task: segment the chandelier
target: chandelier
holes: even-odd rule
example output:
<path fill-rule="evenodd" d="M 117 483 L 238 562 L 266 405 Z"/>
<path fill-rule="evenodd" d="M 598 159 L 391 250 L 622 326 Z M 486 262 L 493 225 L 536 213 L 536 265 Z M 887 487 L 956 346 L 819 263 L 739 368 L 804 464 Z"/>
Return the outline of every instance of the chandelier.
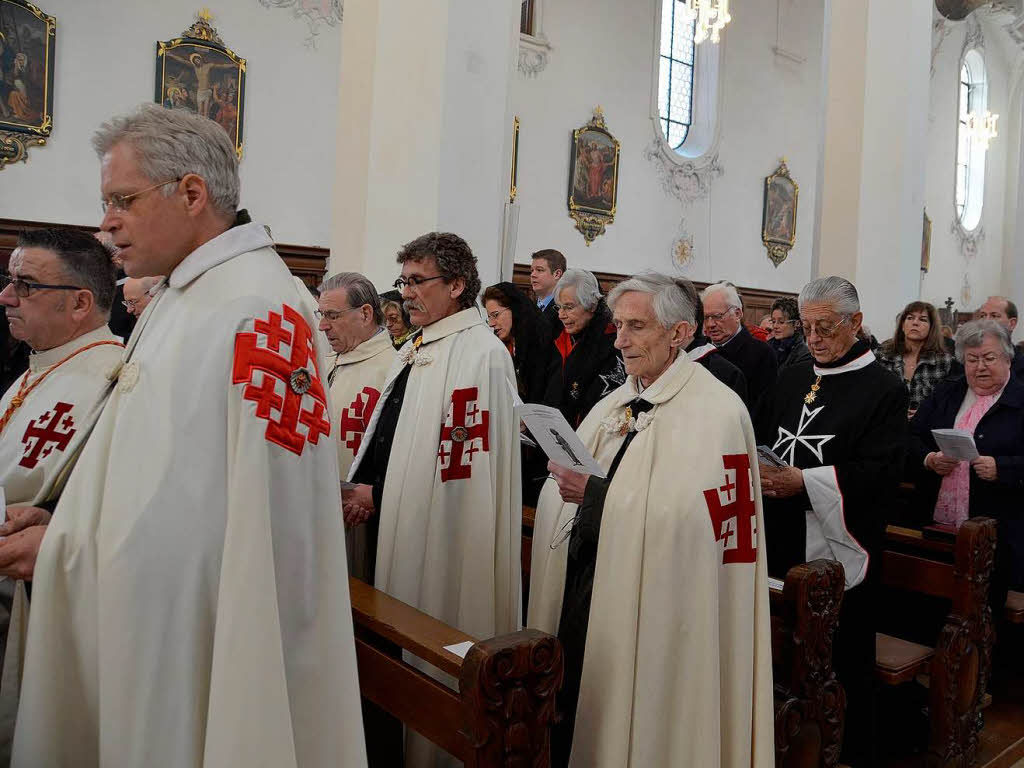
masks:
<path fill-rule="evenodd" d="M 694 43 L 698 44 L 709 38 L 712 43 L 717 44 L 720 39 L 720 32 L 731 19 L 728 9 L 729 0 L 679 0 L 684 8 L 684 14 L 689 21 L 696 21 Z"/>
<path fill-rule="evenodd" d="M 973 143 L 977 144 L 984 148 L 988 147 L 989 142 L 997 136 L 996 125 L 998 114 L 994 114 L 987 110 L 981 113 L 970 113 L 967 115 L 966 124 L 967 133 Z"/>

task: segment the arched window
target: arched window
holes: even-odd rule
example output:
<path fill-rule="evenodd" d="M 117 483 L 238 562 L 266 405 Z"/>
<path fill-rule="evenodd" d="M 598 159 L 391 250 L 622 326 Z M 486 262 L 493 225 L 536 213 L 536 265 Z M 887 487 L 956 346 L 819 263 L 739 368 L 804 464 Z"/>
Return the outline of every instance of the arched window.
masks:
<path fill-rule="evenodd" d="M 693 119 L 693 93 L 695 52 L 694 37 L 695 22 L 687 18 L 678 0 L 662 0 L 662 14 L 660 44 L 658 93 L 658 107 L 662 132 L 668 144 L 674 151 L 679 152 L 689 132 Z"/>
<path fill-rule="evenodd" d="M 974 230 L 980 222 L 984 193 L 986 144 L 972 140 L 968 130 L 968 114 L 982 115 L 987 108 L 987 79 L 983 58 L 975 48 L 964 55 L 960 73 L 955 191 L 955 203 L 957 216 L 960 224 L 966 232 Z"/>

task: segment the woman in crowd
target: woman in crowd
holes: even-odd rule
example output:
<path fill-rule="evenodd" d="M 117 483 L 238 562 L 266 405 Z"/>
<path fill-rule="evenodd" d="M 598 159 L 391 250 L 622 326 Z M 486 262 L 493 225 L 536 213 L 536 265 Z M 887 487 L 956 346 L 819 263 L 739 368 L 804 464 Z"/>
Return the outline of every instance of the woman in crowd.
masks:
<path fill-rule="evenodd" d="M 951 376 L 938 384 L 911 421 L 911 436 L 908 465 L 915 473 L 920 517 L 958 526 L 968 517 L 983 515 L 998 519 L 998 542 L 992 584 L 992 606 L 1002 611 L 1008 589 L 1024 586 L 1024 406 L 1024 383 L 1010 374 L 1014 351 L 1007 329 L 995 321 L 987 319 L 966 323 L 956 335 L 956 357 L 964 365 L 964 375 Z M 954 428 L 972 433 L 979 456 L 968 463 L 945 456 L 936 443 L 931 430 Z"/>
<path fill-rule="evenodd" d="M 521 399 L 528 403 L 543 403 L 549 381 L 559 373 L 561 358 L 550 337 L 549 328 L 536 304 L 522 291 L 509 282 L 503 282 L 486 288 L 482 297 L 488 323 L 499 340 L 504 343 L 512 358 L 516 374 L 516 385 Z M 546 478 L 546 456 L 540 451 L 524 445 L 522 471 L 523 503 L 533 507 L 536 503 L 542 481 Z"/>
<path fill-rule="evenodd" d="M 568 269 L 555 286 L 554 300 L 558 307 L 558 315 L 564 326 L 563 340 L 568 342 L 570 350 L 563 363 L 561 372 L 550 380 L 545 401 L 558 408 L 573 427 L 577 427 L 597 402 L 625 382 L 626 375 L 621 355 L 615 348 L 616 333 L 611 321 L 611 315 L 600 292 L 599 284 L 593 273 L 580 269 Z"/>
<path fill-rule="evenodd" d="M 907 305 L 899 316 L 893 337 L 882 345 L 879 362 L 905 382 L 909 396 L 909 416 L 913 414 L 920 405 L 932 392 L 937 384 L 949 374 L 954 359 L 947 351 L 942 338 L 941 327 L 936 309 L 932 304 L 916 300 Z"/>
<path fill-rule="evenodd" d="M 411 322 L 409 315 L 405 309 L 399 291 L 389 291 L 381 295 L 381 305 L 385 318 L 385 326 L 392 340 L 394 347 L 398 350 L 418 329 Z"/>
<path fill-rule="evenodd" d="M 797 301 L 791 298 L 780 298 L 775 300 L 771 306 L 771 335 L 767 342 L 776 354 L 779 374 L 788 367 L 811 362 L 812 358 L 809 348 L 804 340 L 800 323 Z"/>

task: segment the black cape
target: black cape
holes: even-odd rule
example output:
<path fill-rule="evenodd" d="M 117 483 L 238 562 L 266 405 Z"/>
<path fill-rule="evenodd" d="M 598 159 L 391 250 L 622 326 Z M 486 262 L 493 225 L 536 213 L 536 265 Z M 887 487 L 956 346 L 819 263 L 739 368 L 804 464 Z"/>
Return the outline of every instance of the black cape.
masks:
<path fill-rule="evenodd" d="M 749 397 L 748 408 L 752 415 L 756 413 L 762 401 L 767 399 L 770 395 L 776 380 L 778 364 L 776 354 L 766 343 L 754 338 L 746 328 L 742 326 L 739 331 L 731 340 L 718 347 L 722 355 L 742 372 L 746 380 Z"/>

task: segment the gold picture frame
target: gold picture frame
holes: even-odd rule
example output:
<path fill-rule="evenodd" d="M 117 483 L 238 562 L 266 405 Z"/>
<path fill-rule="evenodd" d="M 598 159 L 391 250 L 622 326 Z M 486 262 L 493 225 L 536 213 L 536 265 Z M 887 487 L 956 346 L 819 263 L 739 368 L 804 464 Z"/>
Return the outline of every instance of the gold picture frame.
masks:
<path fill-rule="evenodd" d="M 54 59 L 56 40 L 56 19 L 26 0 L 0 0 L 0 170 L 13 163 L 27 160 L 28 149 L 33 146 L 44 146 L 53 129 L 54 75 Z"/>
<path fill-rule="evenodd" d="M 517 194 L 518 157 L 519 143 L 520 121 L 518 116 L 514 117 L 513 132 L 511 166 L 509 196 L 509 203 L 511 204 L 515 202 Z"/>
<path fill-rule="evenodd" d="M 617 208 L 617 189 L 620 148 L 620 142 L 608 131 L 602 110 L 599 106 L 594 110 L 592 120 L 572 132 L 568 197 L 569 216 L 575 221 L 576 228 L 583 236 L 588 247 L 598 235 L 604 234 L 607 225 L 613 223 Z"/>
<path fill-rule="evenodd" d="M 217 31 L 211 24 L 212 16 L 206 8 L 197 14 L 196 22 L 179 37 L 156 43 L 156 65 L 155 102 L 171 108 L 187 108 L 213 120 L 222 126 L 233 142 L 240 161 L 243 153 L 244 99 L 247 62 L 224 44 Z"/>
<path fill-rule="evenodd" d="M 784 157 L 774 172 L 765 179 L 762 226 L 762 240 L 767 250 L 768 256 L 776 268 L 786 259 L 796 240 L 796 232 L 799 186 L 790 173 Z"/>
<path fill-rule="evenodd" d="M 930 250 L 932 231 L 932 221 L 928 215 L 926 209 L 923 210 L 923 223 L 920 270 L 926 274 L 930 268 Z"/>

